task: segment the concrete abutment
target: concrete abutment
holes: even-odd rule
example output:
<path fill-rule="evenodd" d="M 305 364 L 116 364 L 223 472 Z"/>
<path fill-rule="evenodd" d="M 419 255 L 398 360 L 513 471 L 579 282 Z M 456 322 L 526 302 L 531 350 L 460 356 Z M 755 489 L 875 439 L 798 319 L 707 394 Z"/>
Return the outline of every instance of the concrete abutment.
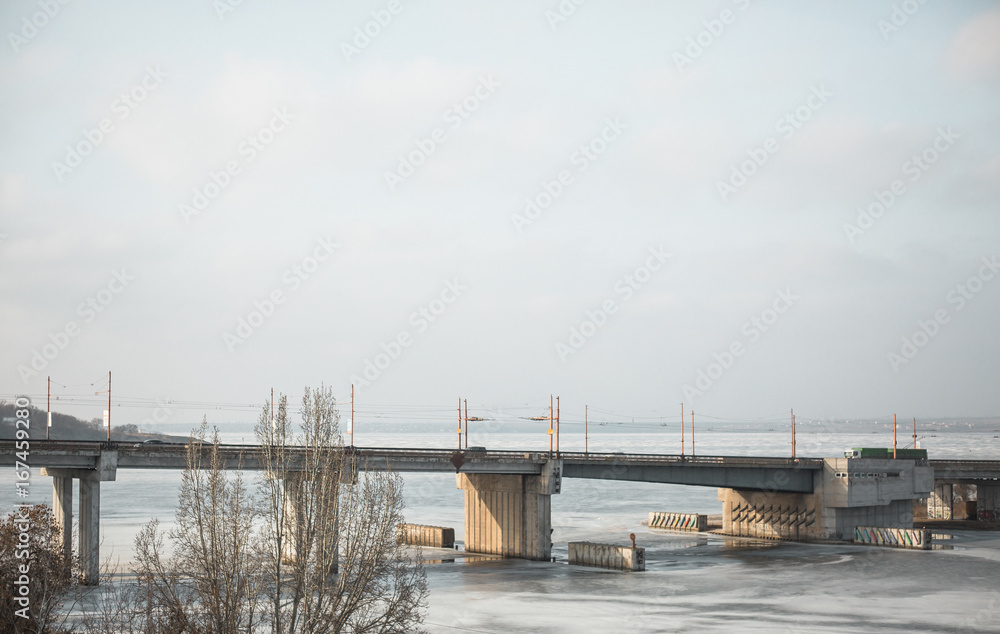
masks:
<path fill-rule="evenodd" d="M 793 493 L 759 490 L 719 489 L 719 498 L 723 503 L 723 533 L 738 536 L 799 541 L 854 541 L 857 526 L 909 529 L 913 527 L 913 500 L 926 497 L 934 487 L 934 470 L 922 461 L 907 460 L 834 458 L 824 460 L 824 469 L 815 471 L 813 493 Z"/>

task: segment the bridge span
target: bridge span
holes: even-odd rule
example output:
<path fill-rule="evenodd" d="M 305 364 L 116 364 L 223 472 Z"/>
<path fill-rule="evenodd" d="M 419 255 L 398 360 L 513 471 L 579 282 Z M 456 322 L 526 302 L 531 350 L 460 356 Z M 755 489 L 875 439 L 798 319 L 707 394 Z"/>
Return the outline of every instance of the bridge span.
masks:
<path fill-rule="evenodd" d="M 391 448 L 345 447 L 365 469 L 401 472 L 447 472 L 540 475 L 549 460 L 558 459 L 563 463 L 562 477 L 635 481 L 812 493 L 814 471 L 823 469 L 823 459 L 811 458 L 797 459 L 774 457 L 716 456 L 683 456 L 667 454 L 645 454 L 524 451 L 518 450 L 462 451 L 464 462 L 458 471 L 451 461 L 457 450 L 438 448 Z M 116 469 L 184 469 L 186 465 L 186 444 L 147 445 L 131 443 L 107 443 L 72 441 L 34 441 L 31 452 L 31 466 L 53 469 L 105 470 L 104 481 L 113 480 Z M 263 469 L 261 446 L 257 445 L 220 445 L 224 468 L 254 471 Z M 12 451 L 0 458 L 0 465 L 15 466 L 15 459 Z"/>
<path fill-rule="evenodd" d="M 945 461 L 837 458 L 798 458 L 731 456 L 685 456 L 662 454 L 600 453 L 421 448 L 346 447 L 339 449 L 355 456 L 360 469 L 405 472 L 455 473 L 457 487 L 465 492 L 465 547 L 467 551 L 547 561 L 551 555 L 551 496 L 560 493 L 563 477 L 717 487 L 723 506 L 723 532 L 730 535 L 807 541 L 850 540 L 856 526 L 913 528 L 913 500 L 937 496 L 939 488 L 957 482 L 980 484 L 980 497 L 1000 502 L 1000 461 Z M 100 482 L 116 480 L 118 469 L 185 469 L 187 445 L 41 441 L 31 441 L 29 464 L 53 478 L 53 511 L 63 528 L 65 549 L 71 551 L 73 480 L 79 480 L 79 547 L 85 582 L 97 583 L 100 533 Z M 263 469 L 263 449 L 255 445 L 222 445 L 223 467 L 252 471 Z M 0 464 L 21 469 L 13 441 L 0 441 Z"/>

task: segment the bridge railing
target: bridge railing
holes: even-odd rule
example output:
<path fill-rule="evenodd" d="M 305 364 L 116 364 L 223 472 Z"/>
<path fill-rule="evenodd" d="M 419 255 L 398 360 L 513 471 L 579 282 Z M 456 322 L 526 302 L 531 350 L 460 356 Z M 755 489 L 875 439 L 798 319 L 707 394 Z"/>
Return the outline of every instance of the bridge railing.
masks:
<path fill-rule="evenodd" d="M 823 466 L 823 458 L 803 458 L 739 456 L 692 456 L 688 455 L 614 452 L 574 452 L 564 451 L 551 454 L 547 451 L 498 449 L 484 452 L 469 450 L 463 452 L 467 460 L 541 462 L 552 456 L 573 462 L 607 462 L 690 465 L 763 466 L 816 469 Z M 134 441 L 80 441 L 31 439 L 33 452 L 91 452 L 95 455 L 103 450 L 112 449 L 128 453 L 175 455 L 185 453 L 187 445 L 183 443 L 146 444 Z M 388 458 L 434 460 L 449 460 L 456 450 L 452 448 L 435 448 L 349 447 L 344 446 L 345 450 L 363 458 Z M 1000 460 L 929 460 L 930 465 L 937 470 L 959 474 L 972 471 L 987 471 L 1000 472 Z M 220 446 L 224 456 L 250 456 L 261 451 L 261 445 L 225 444 Z M 15 440 L 0 440 L 0 450 L 15 448 Z M 305 448 L 290 446 L 292 452 Z"/>

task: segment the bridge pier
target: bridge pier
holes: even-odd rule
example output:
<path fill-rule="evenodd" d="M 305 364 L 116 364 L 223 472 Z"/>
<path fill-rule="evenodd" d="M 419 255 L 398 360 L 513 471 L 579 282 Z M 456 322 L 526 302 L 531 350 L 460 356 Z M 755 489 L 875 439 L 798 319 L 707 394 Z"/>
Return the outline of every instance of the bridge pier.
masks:
<path fill-rule="evenodd" d="M 952 519 L 953 513 L 954 492 L 952 483 L 936 484 L 927 500 L 927 517 L 930 519 Z"/>
<path fill-rule="evenodd" d="M 719 498 L 723 503 L 723 532 L 729 535 L 749 537 L 805 541 L 816 537 L 817 508 L 815 495 L 798 493 L 785 493 L 737 490 L 733 489 L 719 489 Z"/>
<path fill-rule="evenodd" d="M 549 460 L 544 464 L 540 475 L 469 473 L 456 474 L 456 487 L 465 491 L 465 552 L 500 555 L 506 557 L 548 561 L 551 557 L 551 495 L 560 493 L 562 464 L 560 460 Z"/>
<path fill-rule="evenodd" d="M 72 556 L 72 537 L 73 515 L 72 509 L 73 493 L 73 477 L 53 476 L 53 512 L 54 518 L 61 529 L 64 554 L 68 558 Z"/>
<path fill-rule="evenodd" d="M 920 461 L 834 458 L 825 460 L 823 469 L 814 471 L 813 493 L 780 492 L 775 485 L 769 491 L 766 485 L 758 489 L 719 489 L 719 499 L 724 502 L 723 517 L 723 532 L 729 535 L 802 541 L 852 541 L 856 526 L 887 528 L 913 528 L 913 500 L 927 496 L 933 487 L 933 469 Z"/>
<path fill-rule="evenodd" d="M 97 461 L 97 469 L 59 468 L 42 468 L 41 474 L 53 477 L 53 515 L 62 528 L 61 538 L 64 553 L 72 554 L 72 513 L 73 479 L 80 480 L 79 507 L 78 511 L 79 525 L 79 555 L 81 574 L 81 582 L 85 585 L 97 585 L 99 580 L 100 558 L 100 481 L 113 481 L 116 479 L 118 451 L 102 451 Z"/>
<path fill-rule="evenodd" d="M 305 508 L 310 502 L 308 497 L 310 492 L 303 489 L 309 486 L 309 477 L 301 472 L 292 472 L 284 475 L 284 502 L 283 537 L 282 560 L 288 564 L 294 564 L 299 554 L 300 549 L 307 548 L 304 544 L 310 541 L 303 531 L 307 530 L 300 518 Z M 324 554 L 323 559 L 330 563 L 326 574 L 335 575 L 339 571 L 338 552 L 339 524 L 335 518 L 332 529 L 317 526 L 309 528 L 314 531 L 311 546 Z M 330 504 L 339 504 L 339 499 L 334 499 Z M 337 493 L 333 492 L 332 497 L 336 498 Z M 305 553 L 307 560 L 310 553 Z"/>
<path fill-rule="evenodd" d="M 977 519 L 984 521 L 994 521 L 1000 519 L 1000 485 L 981 484 L 976 484 L 977 490 Z"/>
<path fill-rule="evenodd" d="M 80 478 L 79 513 L 79 554 L 81 570 L 81 580 L 84 585 L 97 585 L 99 576 L 100 538 L 100 481 L 96 472 Z"/>

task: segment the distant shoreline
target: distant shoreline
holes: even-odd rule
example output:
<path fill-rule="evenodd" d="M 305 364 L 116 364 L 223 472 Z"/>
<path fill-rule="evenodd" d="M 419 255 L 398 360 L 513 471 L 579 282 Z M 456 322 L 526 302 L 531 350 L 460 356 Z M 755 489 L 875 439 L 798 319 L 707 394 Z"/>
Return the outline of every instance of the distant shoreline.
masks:
<path fill-rule="evenodd" d="M 44 442 L 47 434 L 51 441 L 87 441 L 100 442 L 108 440 L 107 428 L 66 414 L 52 412 L 52 426 L 46 435 L 46 412 L 31 405 L 30 414 L 29 440 L 36 442 Z M 143 431 L 133 424 L 119 426 L 111 426 L 111 442 L 134 443 L 153 439 L 173 443 L 187 443 L 190 437 Z M 0 440 L 16 440 L 15 409 L 13 403 L 0 403 Z"/>

